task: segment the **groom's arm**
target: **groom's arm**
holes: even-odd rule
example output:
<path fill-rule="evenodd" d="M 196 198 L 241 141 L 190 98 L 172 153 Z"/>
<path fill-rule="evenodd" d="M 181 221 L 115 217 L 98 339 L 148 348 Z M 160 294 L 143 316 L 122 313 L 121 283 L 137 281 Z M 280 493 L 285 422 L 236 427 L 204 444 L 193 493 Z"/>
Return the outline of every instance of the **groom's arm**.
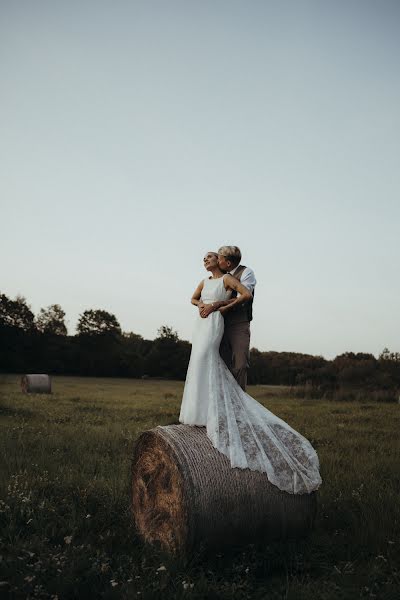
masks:
<path fill-rule="evenodd" d="M 246 287 L 252 294 L 254 290 L 257 282 L 255 276 L 254 271 L 250 268 L 248 267 L 247 266 L 245 270 L 244 270 L 240 279 L 240 283 Z"/>
<path fill-rule="evenodd" d="M 229 277 L 232 289 L 236 289 L 237 282 L 242 290 L 239 294 L 244 292 L 244 296 L 247 298 L 246 294 L 247 290 L 251 293 L 253 293 L 256 283 L 257 283 L 254 272 L 250 267 L 246 267 L 239 282 L 234 278 Z M 203 307 L 200 311 L 200 315 L 205 318 L 214 311 L 222 309 L 220 312 L 223 314 L 234 307 L 230 307 L 231 304 L 236 304 L 247 301 L 245 298 L 237 300 L 234 298 L 223 301 L 216 301 L 211 304 L 203 305 Z M 243 290 L 243 287 L 247 289 Z"/>
<path fill-rule="evenodd" d="M 252 295 L 248 288 L 231 275 L 227 275 L 225 281 L 229 288 L 237 292 L 237 296 L 224 306 L 220 308 L 221 314 L 224 314 L 233 308 L 252 299 Z"/>
<path fill-rule="evenodd" d="M 209 314 L 218 310 L 223 307 L 228 305 L 235 301 L 233 300 L 235 299 L 227 299 L 229 300 L 221 301 L 215 301 L 210 304 L 204 304 L 203 306 L 200 310 L 200 315 L 204 318 L 208 317 Z"/>

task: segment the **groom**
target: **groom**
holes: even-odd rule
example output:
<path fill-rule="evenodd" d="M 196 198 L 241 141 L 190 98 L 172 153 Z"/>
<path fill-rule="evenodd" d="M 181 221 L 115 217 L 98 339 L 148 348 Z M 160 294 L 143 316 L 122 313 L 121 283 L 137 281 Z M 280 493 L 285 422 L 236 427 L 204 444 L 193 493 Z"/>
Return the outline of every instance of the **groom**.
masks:
<path fill-rule="evenodd" d="M 250 332 L 250 322 L 252 319 L 252 308 L 253 300 L 248 302 L 228 311 L 224 315 L 225 322 L 224 333 L 220 348 L 220 353 L 224 361 L 236 379 L 239 385 L 245 390 L 247 381 L 247 370 L 249 366 Z M 252 294 L 254 299 L 254 292 L 256 281 L 253 270 L 246 266 L 240 265 L 241 257 L 241 250 L 236 246 L 222 246 L 218 251 L 218 262 L 220 269 L 226 271 L 241 282 Z"/>

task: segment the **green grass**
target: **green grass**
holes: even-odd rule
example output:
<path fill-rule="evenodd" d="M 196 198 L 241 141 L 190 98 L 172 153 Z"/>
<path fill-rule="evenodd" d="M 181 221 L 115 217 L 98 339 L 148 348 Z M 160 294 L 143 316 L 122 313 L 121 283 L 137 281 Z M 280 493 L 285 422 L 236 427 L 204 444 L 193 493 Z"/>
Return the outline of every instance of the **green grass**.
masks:
<path fill-rule="evenodd" d="M 20 376 L 9 376 L 0 379 L 0 594 L 12 598 L 158 598 L 265 599 L 286 598 L 296 600 L 358 598 L 399 598 L 400 591 L 400 405 L 367 402 L 341 403 L 313 400 L 290 399 L 285 388 L 254 386 L 248 392 L 312 441 L 320 456 L 323 484 L 319 493 L 319 509 L 315 529 L 308 540 L 296 542 L 232 548 L 208 555 L 198 552 L 188 563 L 170 558 L 153 549 L 144 547 L 135 534 L 130 512 L 130 465 L 134 441 L 141 432 L 152 427 L 177 422 L 183 384 L 178 382 L 55 377 L 52 396 L 24 395 L 19 390 Z"/>

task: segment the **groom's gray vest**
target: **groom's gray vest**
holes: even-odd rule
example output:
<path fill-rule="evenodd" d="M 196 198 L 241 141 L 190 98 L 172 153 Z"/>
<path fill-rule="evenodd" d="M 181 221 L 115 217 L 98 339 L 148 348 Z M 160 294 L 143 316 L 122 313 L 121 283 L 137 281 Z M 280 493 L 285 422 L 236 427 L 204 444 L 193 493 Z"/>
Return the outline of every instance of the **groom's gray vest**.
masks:
<path fill-rule="evenodd" d="M 254 296 L 254 290 L 252 293 L 253 297 L 252 299 L 228 311 L 225 315 L 225 321 L 226 325 L 242 322 L 250 322 L 252 319 L 252 307 Z M 235 277 L 239 282 L 241 276 L 243 272 L 247 267 L 240 264 L 236 269 L 235 273 L 231 276 Z M 237 297 L 237 292 L 233 290 L 231 298 Z"/>

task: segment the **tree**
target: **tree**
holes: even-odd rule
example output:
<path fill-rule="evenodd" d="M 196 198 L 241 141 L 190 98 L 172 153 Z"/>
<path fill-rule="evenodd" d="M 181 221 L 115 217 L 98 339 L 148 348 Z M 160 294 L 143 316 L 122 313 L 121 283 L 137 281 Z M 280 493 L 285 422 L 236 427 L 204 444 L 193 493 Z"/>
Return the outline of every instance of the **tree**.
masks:
<path fill-rule="evenodd" d="M 178 333 L 168 326 L 164 325 L 158 329 L 158 335 L 152 344 L 151 348 L 145 359 L 145 371 L 147 375 L 172 379 L 184 379 L 186 372 L 190 354 L 190 344 L 185 341 L 179 340 Z"/>
<path fill-rule="evenodd" d="M 381 374 L 383 381 L 382 387 L 400 389 L 400 352 L 392 352 L 387 348 L 385 348 L 379 356 L 378 362 Z"/>
<path fill-rule="evenodd" d="M 79 318 L 77 327 L 77 331 L 79 335 L 115 334 L 120 335 L 121 333 L 121 328 L 116 316 L 104 310 L 96 309 L 98 310 L 85 310 Z"/>
<path fill-rule="evenodd" d="M 55 304 L 47 307 L 47 309 L 41 308 L 38 316 L 36 320 L 36 325 L 38 330 L 43 333 L 63 336 L 67 335 L 67 329 L 65 323 L 65 313 L 59 304 Z"/>
<path fill-rule="evenodd" d="M 385 347 L 381 354 L 379 356 L 379 360 L 382 361 L 391 361 L 395 362 L 400 363 L 400 353 L 398 352 L 392 352 L 387 348 Z"/>
<path fill-rule="evenodd" d="M 34 330 L 34 316 L 26 302 L 26 299 L 22 296 L 16 296 L 15 300 L 11 300 L 4 294 L 0 294 L 0 325 L 17 328 L 27 332 Z"/>
<path fill-rule="evenodd" d="M 170 327 L 165 325 L 162 325 L 158 330 L 158 337 L 155 339 L 161 339 L 168 340 L 172 342 L 177 342 L 179 339 L 178 333 Z"/>

